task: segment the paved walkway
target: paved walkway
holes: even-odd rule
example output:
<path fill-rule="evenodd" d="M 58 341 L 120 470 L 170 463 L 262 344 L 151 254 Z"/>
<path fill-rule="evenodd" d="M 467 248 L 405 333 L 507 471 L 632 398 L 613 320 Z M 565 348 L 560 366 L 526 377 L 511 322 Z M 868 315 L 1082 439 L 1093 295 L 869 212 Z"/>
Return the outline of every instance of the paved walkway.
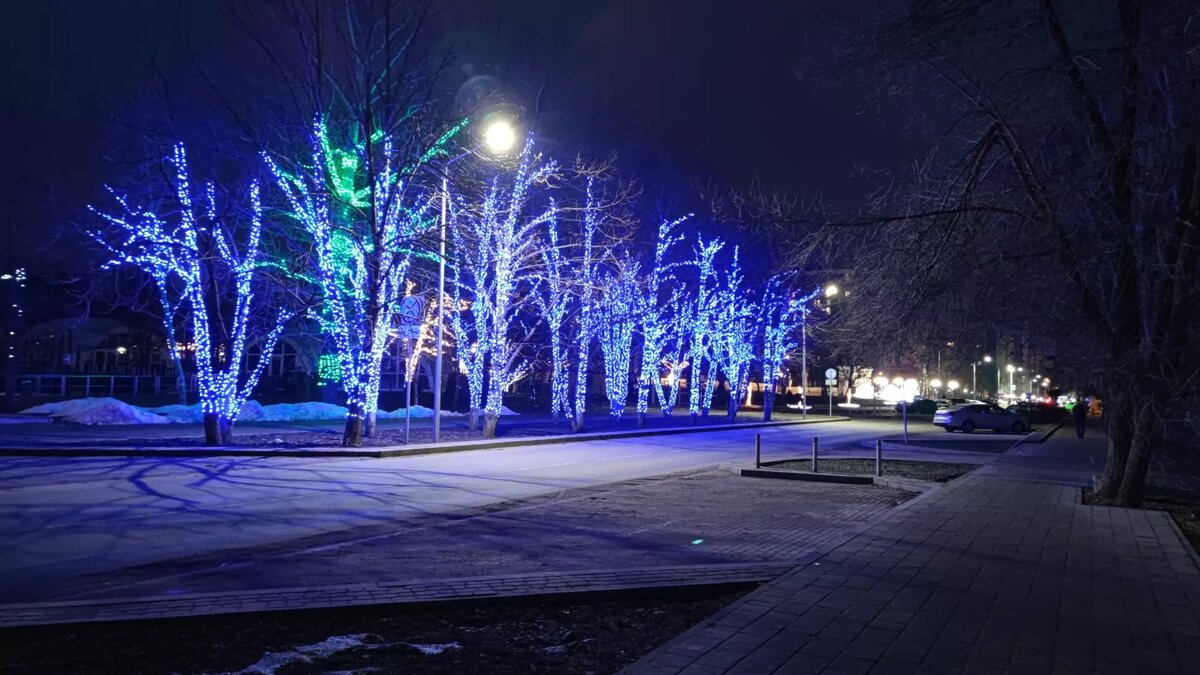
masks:
<path fill-rule="evenodd" d="M 1194 555 L 1164 513 L 1081 505 L 1079 490 L 1103 462 L 1103 439 L 1077 440 L 1061 432 L 1043 445 L 1023 447 L 940 490 L 924 494 L 821 557 L 771 582 L 627 668 L 627 674 L 796 673 L 1015 673 L 1196 673 L 1200 663 L 1200 575 Z"/>

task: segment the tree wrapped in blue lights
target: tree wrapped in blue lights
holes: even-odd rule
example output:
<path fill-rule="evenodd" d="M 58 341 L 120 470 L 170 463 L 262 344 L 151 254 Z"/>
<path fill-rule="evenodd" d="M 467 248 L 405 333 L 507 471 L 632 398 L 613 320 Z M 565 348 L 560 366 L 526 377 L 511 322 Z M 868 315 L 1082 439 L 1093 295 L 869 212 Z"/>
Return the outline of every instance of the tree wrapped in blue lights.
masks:
<path fill-rule="evenodd" d="M 445 147 L 463 125 L 452 127 L 427 149 L 397 148 L 388 135 L 374 131 L 365 138 L 352 138 L 342 147 L 335 147 L 327 121 L 319 116 L 311 129 L 309 160 L 282 167 L 267 153 L 262 154 L 288 204 L 290 215 L 301 224 L 312 242 L 315 276 L 324 300 L 320 318 L 340 360 L 348 413 L 342 444 L 360 446 L 362 437 L 374 435 L 382 359 L 394 326 L 396 308 L 406 292 L 406 277 L 413 257 L 412 242 L 435 225 L 436 190 L 419 183 L 417 169 L 446 153 Z"/>
<path fill-rule="evenodd" d="M 807 307 L 819 291 L 798 297 L 788 291 L 781 276 L 777 275 L 769 279 L 764 289 L 759 307 L 758 323 L 760 340 L 764 390 L 763 421 L 771 421 L 776 387 L 783 363 L 789 352 L 797 348 L 797 329 L 803 330 L 803 325 L 807 320 Z M 802 405 L 807 405 L 806 401 L 802 400 Z"/>
<path fill-rule="evenodd" d="M 713 360 L 725 374 L 729 387 L 728 416 L 731 423 L 735 420 L 738 408 L 748 385 L 750 366 L 755 357 L 754 340 L 756 329 L 755 317 L 756 307 L 751 301 L 744 286 L 737 247 L 735 248 L 730 264 L 725 268 L 724 283 L 716 294 L 717 301 L 713 342 Z"/>
<path fill-rule="evenodd" d="M 569 313 L 573 303 L 572 280 L 560 243 L 557 217 L 547 222 L 548 245 L 542 251 L 543 272 L 537 300 L 539 309 L 546 323 L 550 350 L 551 417 L 557 421 L 561 415 L 571 417 L 573 413 L 570 396 L 570 374 L 568 360 L 570 349 L 567 339 Z"/>
<path fill-rule="evenodd" d="M 686 360 L 689 364 L 688 386 L 689 392 L 689 413 L 694 421 L 698 415 L 706 415 L 711 405 L 712 391 L 715 386 L 716 364 L 714 356 L 714 342 L 718 329 L 715 323 L 718 301 L 715 259 L 724 244 L 719 238 L 705 243 L 702 238 L 698 238 L 695 254 L 696 275 L 692 302 L 687 306 L 688 318 L 684 329 L 688 342 Z M 705 378 L 702 386 L 701 377 Z"/>
<path fill-rule="evenodd" d="M 451 328 L 455 341 L 456 357 L 467 378 L 469 406 L 469 430 L 477 431 L 483 410 L 484 381 L 488 356 L 490 352 L 488 340 L 490 319 L 487 300 L 489 295 L 487 270 L 491 267 L 491 249 L 486 246 L 467 245 L 461 228 L 452 226 L 454 248 L 457 253 L 455 263 L 452 268 L 451 291 L 453 306 L 451 314 Z"/>
<path fill-rule="evenodd" d="M 581 236 L 583 249 L 581 261 L 575 279 L 579 305 L 578 331 L 575 342 L 574 363 L 574 383 L 572 421 L 572 429 L 577 432 L 583 431 L 587 401 L 587 385 L 590 368 L 591 345 L 597 333 L 595 275 L 595 238 L 600 215 L 594 191 L 594 179 L 589 177 L 586 184 L 586 200 L 584 210 Z"/>
<path fill-rule="evenodd" d="M 90 208 L 116 231 L 90 233 L 113 256 L 105 266 L 131 265 L 155 279 L 164 308 L 163 324 L 174 350 L 173 310 L 186 307 L 191 326 L 206 441 L 208 445 L 229 444 L 233 426 L 248 396 L 255 388 L 289 315 L 283 308 L 276 311 L 269 328 L 254 335 L 252 318 L 264 312 L 256 282 L 264 215 L 257 181 L 250 184 L 249 228 L 240 247 L 234 236 L 236 218 L 218 212 L 214 185 L 208 182 L 199 196 L 192 182 L 184 145 L 178 143 L 170 160 L 173 171 L 171 196 L 163 201 L 174 201 L 170 221 L 149 208 L 131 205 L 127 199 L 110 189 L 121 208 L 121 213 L 109 213 Z M 242 368 L 248 342 L 259 344 L 259 359 L 247 373 Z M 232 286 L 232 307 L 223 290 Z"/>
<path fill-rule="evenodd" d="M 601 297 L 597 313 L 597 337 L 604 360 L 606 394 L 609 401 L 611 418 L 620 419 L 629 396 L 630 371 L 633 348 L 633 337 L 644 298 L 637 276 L 637 266 L 631 259 L 626 258 L 617 262 L 614 269 L 603 275 L 599 282 Z"/>
<path fill-rule="evenodd" d="M 473 301 L 483 303 L 479 311 L 488 317 L 484 341 L 488 351 L 484 435 L 493 438 L 503 406 L 503 392 L 525 373 L 529 366 L 520 358 L 524 341 L 512 334 L 519 329 L 520 316 L 532 299 L 530 291 L 536 279 L 542 250 L 541 228 L 555 219 L 557 211 L 552 201 L 544 210 L 533 209 L 531 195 L 534 187 L 549 180 L 558 170 L 557 162 L 542 162 L 531 139 L 526 142 L 510 178 L 505 175 L 494 177 L 479 209 L 464 209 L 460 223 L 471 235 L 472 245 L 488 249 L 489 265 L 472 272 L 484 275 L 484 296 L 476 296 Z"/>
<path fill-rule="evenodd" d="M 683 236 L 676 233 L 677 227 L 693 214 L 673 220 L 662 220 L 658 228 L 653 262 L 646 276 L 645 297 L 641 304 L 640 320 L 641 330 L 641 362 L 638 384 L 637 410 L 639 427 L 644 426 L 652 391 L 663 415 L 670 415 L 673 404 L 668 405 L 668 395 L 660 381 L 664 366 L 668 367 L 669 387 L 674 387 L 678 379 L 674 360 L 666 358 L 669 343 L 672 339 L 676 308 L 682 297 L 672 271 L 681 263 L 668 261 L 668 255 L 674 245 L 682 241 Z"/>

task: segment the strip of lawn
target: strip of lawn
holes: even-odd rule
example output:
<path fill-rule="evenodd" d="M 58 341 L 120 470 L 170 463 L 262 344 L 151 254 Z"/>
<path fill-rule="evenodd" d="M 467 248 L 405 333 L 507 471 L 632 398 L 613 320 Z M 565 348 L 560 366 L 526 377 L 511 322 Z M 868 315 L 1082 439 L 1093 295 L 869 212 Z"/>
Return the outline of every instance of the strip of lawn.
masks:
<path fill-rule="evenodd" d="M 969 464 L 915 461 L 909 460 L 884 460 L 882 470 L 882 475 L 938 482 L 945 482 L 961 476 L 978 467 L 978 464 Z M 873 459 L 818 459 L 818 471 L 825 473 L 856 474 L 874 475 L 875 463 Z M 811 460 L 803 459 L 773 464 L 768 468 L 801 471 L 812 471 Z"/>

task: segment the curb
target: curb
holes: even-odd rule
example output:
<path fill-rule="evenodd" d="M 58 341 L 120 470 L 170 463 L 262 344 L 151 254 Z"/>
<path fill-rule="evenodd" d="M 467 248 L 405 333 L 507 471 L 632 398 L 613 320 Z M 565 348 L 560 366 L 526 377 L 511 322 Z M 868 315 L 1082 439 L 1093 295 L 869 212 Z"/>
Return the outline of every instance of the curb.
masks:
<path fill-rule="evenodd" d="M 788 470 L 775 470 L 768 468 L 748 468 L 730 464 L 723 464 L 720 468 L 745 477 L 765 478 L 817 482 L 864 485 L 869 484 L 920 493 L 925 492 L 940 484 L 932 481 L 890 476 L 877 476 L 857 474 L 817 473 Z"/>
<path fill-rule="evenodd" d="M 1047 431 L 1043 432 L 1040 432 L 1039 437 L 1035 438 L 1027 438 L 1022 440 L 1021 442 L 1045 443 L 1051 436 L 1061 428 L 1066 425 L 1066 420 L 1059 422 Z"/>
<path fill-rule="evenodd" d="M 1180 543 L 1187 553 L 1198 571 L 1200 571 L 1200 554 L 1189 540 L 1170 513 L 1162 512 L 1173 531 L 1178 538 Z M 1081 490 L 1081 498 L 1082 496 L 1082 488 Z"/>
<path fill-rule="evenodd" d="M 804 472 L 800 471 L 743 468 L 739 470 L 740 475 L 745 477 L 766 478 L 816 482 L 851 484 L 874 484 L 874 476 L 869 476 L 849 474 Z"/>
<path fill-rule="evenodd" d="M 20 627 L 147 620 L 391 605 L 411 605 L 478 600 L 517 599 L 609 592 L 767 582 L 796 567 L 797 561 L 770 561 L 758 563 L 741 563 L 519 574 L 485 577 L 467 577 L 310 587 L 272 588 L 238 591 L 32 603 L 0 604 L 0 630 Z"/>
<path fill-rule="evenodd" d="M 295 458 L 318 457 L 351 457 L 382 458 L 508 448 L 516 446 L 545 445 L 579 442 L 744 429 L 787 426 L 850 421 L 849 417 L 836 416 L 831 418 L 679 427 L 660 429 L 518 437 L 444 444 L 427 443 L 408 446 L 381 446 L 377 449 L 332 449 L 322 446 L 309 446 L 313 449 L 294 448 L 275 450 L 247 448 L 170 447 L 116 448 L 0 448 L 0 457 L 193 457 L 197 458 L 220 457 L 282 457 Z"/>

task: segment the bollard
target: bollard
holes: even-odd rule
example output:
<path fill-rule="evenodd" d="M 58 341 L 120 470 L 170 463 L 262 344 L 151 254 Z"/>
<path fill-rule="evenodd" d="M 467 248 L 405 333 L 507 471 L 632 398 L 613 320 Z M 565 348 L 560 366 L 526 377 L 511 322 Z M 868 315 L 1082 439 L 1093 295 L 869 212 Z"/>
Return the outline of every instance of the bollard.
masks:
<path fill-rule="evenodd" d="M 876 440 L 875 465 L 875 476 L 882 476 L 882 440 Z"/>
<path fill-rule="evenodd" d="M 818 473 L 818 437 L 813 437 L 812 444 L 812 459 L 811 463 L 812 465 L 811 469 L 813 473 Z"/>
<path fill-rule="evenodd" d="M 755 468 L 760 468 L 761 464 L 761 434 L 756 433 L 755 438 L 755 452 L 756 456 L 755 463 Z"/>

